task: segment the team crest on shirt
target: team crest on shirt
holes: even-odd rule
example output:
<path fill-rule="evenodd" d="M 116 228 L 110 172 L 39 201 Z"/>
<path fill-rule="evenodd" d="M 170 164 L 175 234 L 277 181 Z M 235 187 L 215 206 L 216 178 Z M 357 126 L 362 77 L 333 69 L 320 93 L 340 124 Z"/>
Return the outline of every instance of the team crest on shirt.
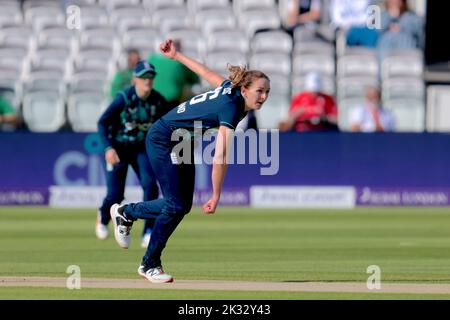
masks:
<path fill-rule="evenodd" d="M 178 113 L 182 113 L 186 111 L 186 102 L 185 102 L 181 104 L 180 104 L 177 109 L 177 113 L 180 114 Z"/>

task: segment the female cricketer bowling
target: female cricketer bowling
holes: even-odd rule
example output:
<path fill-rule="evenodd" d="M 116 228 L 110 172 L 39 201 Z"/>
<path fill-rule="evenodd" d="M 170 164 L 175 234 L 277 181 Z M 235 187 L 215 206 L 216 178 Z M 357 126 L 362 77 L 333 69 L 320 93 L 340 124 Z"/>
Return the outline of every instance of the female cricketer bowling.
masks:
<path fill-rule="evenodd" d="M 160 50 L 167 57 L 180 62 L 206 80 L 216 89 L 197 96 L 173 109 L 153 124 L 146 137 L 146 145 L 150 163 L 162 190 L 163 198 L 125 205 L 113 204 L 110 210 L 111 217 L 115 227 L 115 238 L 120 247 L 128 249 L 130 241 L 130 233 L 133 222 L 138 219 L 156 218 L 150 242 L 138 270 L 139 274 L 154 283 L 173 282 L 173 277 L 163 271 L 161 260 L 161 255 L 169 238 L 185 215 L 190 212 L 193 199 L 195 176 L 195 168 L 192 154 L 182 156 L 183 162 L 174 151 L 174 146 L 180 142 L 173 139 L 173 133 L 183 129 L 192 132 L 200 125 L 202 130 L 218 127 L 212 170 L 213 195 L 203 206 L 204 213 L 213 215 L 218 204 L 227 167 L 228 148 L 236 126 L 248 111 L 260 109 L 268 97 L 270 89 L 270 80 L 264 73 L 239 66 L 229 66 L 229 79 L 224 78 L 201 63 L 177 51 L 172 40 L 168 39 L 161 43 Z M 191 161 L 185 161 L 187 157 Z"/>

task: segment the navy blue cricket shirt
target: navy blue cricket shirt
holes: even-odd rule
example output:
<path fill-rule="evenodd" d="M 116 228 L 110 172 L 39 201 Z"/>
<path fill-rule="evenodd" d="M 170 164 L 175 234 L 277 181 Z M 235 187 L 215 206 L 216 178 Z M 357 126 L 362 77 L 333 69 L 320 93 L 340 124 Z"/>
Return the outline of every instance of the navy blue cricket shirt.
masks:
<path fill-rule="evenodd" d="M 194 121 L 201 121 L 201 126 L 204 131 L 211 128 L 216 128 L 223 125 L 234 130 L 238 123 L 244 118 L 247 113 L 245 110 L 245 102 L 242 96 L 239 88 L 232 88 L 232 82 L 226 79 L 221 85 L 214 90 L 198 95 L 188 101 L 181 104 L 162 117 L 165 123 L 169 125 L 173 130 L 183 128 L 192 131 L 195 127 Z"/>

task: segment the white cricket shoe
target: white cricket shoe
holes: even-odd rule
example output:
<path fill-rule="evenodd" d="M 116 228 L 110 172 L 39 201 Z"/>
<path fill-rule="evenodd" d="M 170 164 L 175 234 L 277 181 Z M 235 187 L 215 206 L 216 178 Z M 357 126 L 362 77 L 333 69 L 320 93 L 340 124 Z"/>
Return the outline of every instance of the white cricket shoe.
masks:
<path fill-rule="evenodd" d="M 96 237 L 101 240 L 105 240 L 108 237 L 109 233 L 107 225 L 102 224 L 101 221 L 100 213 L 98 213 L 97 216 L 96 225 L 95 229 Z"/>
<path fill-rule="evenodd" d="M 144 265 L 140 265 L 138 269 L 138 274 L 141 276 L 145 278 L 145 271 L 146 273 L 145 267 Z"/>
<path fill-rule="evenodd" d="M 120 214 L 118 210 L 121 206 L 119 204 L 115 204 L 111 207 L 110 212 L 111 218 L 114 224 L 114 232 L 116 241 L 121 248 L 128 249 L 130 242 L 130 233 L 133 223 L 133 221 L 125 218 L 124 215 Z"/>
<path fill-rule="evenodd" d="M 149 268 L 145 271 L 145 267 L 141 265 L 138 269 L 138 273 L 142 276 L 148 280 L 153 283 L 170 283 L 174 280 L 172 276 L 164 272 L 163 268 L 161 266 L 154 268 Z"/>
<path fill-rule="evenodd" d="M 150 242 L 151 237 L 151 233 L 145 233 L 143 237 L 142 238 L 141 243 L 141 247 L 143 248 L 147 248 Z"/>

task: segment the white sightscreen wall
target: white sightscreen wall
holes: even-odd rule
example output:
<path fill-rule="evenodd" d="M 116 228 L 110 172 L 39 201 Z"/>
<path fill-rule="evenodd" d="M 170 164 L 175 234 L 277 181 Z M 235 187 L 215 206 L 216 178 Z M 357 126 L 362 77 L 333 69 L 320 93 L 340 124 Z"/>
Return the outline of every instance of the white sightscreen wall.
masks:
<path fill-rule="evenodd" d="M 427 88 L 427 130 L 430 132 L 450 132 L 450 86 L 440 85 L 432 85 Z"/>

